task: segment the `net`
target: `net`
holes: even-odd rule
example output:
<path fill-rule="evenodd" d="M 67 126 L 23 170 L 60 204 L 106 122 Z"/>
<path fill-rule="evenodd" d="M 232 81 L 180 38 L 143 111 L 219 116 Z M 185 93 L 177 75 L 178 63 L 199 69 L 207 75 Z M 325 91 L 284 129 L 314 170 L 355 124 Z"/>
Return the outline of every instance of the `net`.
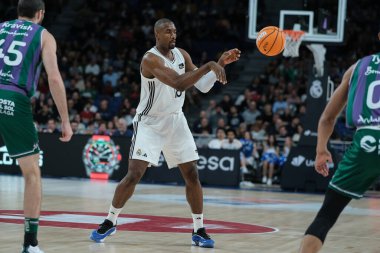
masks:
<path fill-rule="evenodd" d="M 307 45 L 307 47 L 313 54 L 314 59 L 314 63 L 315 75 L 318 77 L 320 77 L 324 75 L 324 63 L 325 59 L 326 49 L 323 44 L 311 44 Z"/>
<path fill-rule="evenodd" d="M 286 35 L 286 40 L 285 47 L 283 52 L 283 56 L 288 57 L 298 57 L 299 55 L 299 47 L 302 41 L 303 37 L 305 33 L 304 31 L 288 30 L 283 30 L 283 31 Z"/>

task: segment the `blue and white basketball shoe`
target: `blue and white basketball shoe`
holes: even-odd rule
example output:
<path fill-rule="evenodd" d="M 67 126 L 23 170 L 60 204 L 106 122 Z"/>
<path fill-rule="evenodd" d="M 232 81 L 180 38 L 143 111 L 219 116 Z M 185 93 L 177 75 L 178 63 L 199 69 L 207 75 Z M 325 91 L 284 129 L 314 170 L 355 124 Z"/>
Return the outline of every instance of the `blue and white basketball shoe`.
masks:
<path fill-rule="evenodd" d="M 116 225 L 112 225 L 114 224 L 110 221 L 106 219 L 105 219 L 103 223 L 98 226 L 100 227 L 96 230 L 93 230 L 91 234 L 90 239 L 98 243 L 102 243 L 107 236 L 110 236 L 116 233 Z"/>
<path fill-rule="evenodd" d="M 201 247 L 206 248 L 214 248 L 214 242 L 206 232 L 205 228 L 199 228 L 197 232 L 193 232 L 192 235 L 192 245 Z"/>

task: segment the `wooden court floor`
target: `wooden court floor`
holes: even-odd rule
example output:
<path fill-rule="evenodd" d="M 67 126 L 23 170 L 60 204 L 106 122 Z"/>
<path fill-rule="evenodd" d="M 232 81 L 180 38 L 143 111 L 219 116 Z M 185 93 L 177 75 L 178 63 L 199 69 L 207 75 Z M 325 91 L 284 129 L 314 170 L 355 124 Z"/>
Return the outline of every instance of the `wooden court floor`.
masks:
<path fill-rule="evenodd" d="M 284 193 L 275 188 L 260 188 L 251 190 L 204 188 L 205 198 L 205 223 L 210 225 L 209 232 L 216 242 L 215 249 L 206 249 L 190 246 L 190 212 L 185 198 L 183 186 L 140 184 L 136 189 L 135 194 L 123 210 L 122 226 L 131 226 L 129 230 L 120 231 L 99 245 L 88 240 L 92 224 L 101 222 L 109 207 L 116 183 L 85 180 L 51 179 L 43 179 L 44 197 L 42 207 L 45 226 L 40 226 L 39 233 L 40 246 L 47 253 L 65 253 L 102 252 L 106 253 L 133 252 L 205 252 L 209 253 L 258 252 L 263 253 L 296 252 L 304 231 L 312 220 L 323 199 L 323 195 L 313 194 Z M 369 197 L 351 202 L 335 226 L 330 232 L 322 252 L 329 253 L 380 253 L 380 193 L 369 193 Z M 0 253 L 20 252 L 23 234 L 22 218 L 19 212 L 22 208 L 23 190 L 23 178 L 16 176 L 0 175 Z M 237 224 L 256 227 L 253 232 L 240 233 L 227 224 Z M 181 231 L 166 231 L 174 228 Z M 220 232 L 212 233 L 213 229 Z"/>

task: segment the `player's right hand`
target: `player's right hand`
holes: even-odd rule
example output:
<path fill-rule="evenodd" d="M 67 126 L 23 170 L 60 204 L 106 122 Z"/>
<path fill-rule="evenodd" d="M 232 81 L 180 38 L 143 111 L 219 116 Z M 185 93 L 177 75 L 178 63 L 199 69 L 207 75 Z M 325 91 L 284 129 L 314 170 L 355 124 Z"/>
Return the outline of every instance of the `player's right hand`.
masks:
<path fill-rule="evenodd" d="M 211 61 L 208 63 L 210 70 L 214 72 L 216 76 L 218 81 L 223 84 L 226 84 L 227 82 L 226 76 L 224 68 L 217 63 L 213 61 Z"/>
<path fill-rule="evenodd" d="M 329 174 L 329 169 L 328 164 L 334 163 L 333 162 L 332 157 L 330 152 L 327 149 L 321 152 L 317 152 L 314 165 L 317 172 L 325 177 L 327 177 Z"/>
<path fill-rule="evenodd" d="M 62 137 L 58 138 L 63 142 L 69 142 L 73 134 L 71 126 L 69 121 L 66 121 L 61 123 L 61 127 Z"/>

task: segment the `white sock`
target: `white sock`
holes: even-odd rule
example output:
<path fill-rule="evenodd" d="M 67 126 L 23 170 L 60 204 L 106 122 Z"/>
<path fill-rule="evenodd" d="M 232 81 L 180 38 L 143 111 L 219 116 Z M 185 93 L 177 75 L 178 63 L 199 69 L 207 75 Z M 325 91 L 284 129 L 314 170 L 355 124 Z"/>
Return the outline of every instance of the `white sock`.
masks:
<path fill-rule="evenodd" d="M 194 214 L 192 213 L 193 222 L 194 228 L 194 232 L 197 232 L 199 228 L 203 228 L 204 227 L 203 222 L 203 214 Z"/>
<path fill-rule="evenodd" d="M 116 221 L 118 217 L 118 216 L 122 210 L 122 208 L 116 208 L 111 205 L 113 204 L 111 204 L 108 215 L 106 219 L 110 220 L 114 225 L 116 225 Z"/>

